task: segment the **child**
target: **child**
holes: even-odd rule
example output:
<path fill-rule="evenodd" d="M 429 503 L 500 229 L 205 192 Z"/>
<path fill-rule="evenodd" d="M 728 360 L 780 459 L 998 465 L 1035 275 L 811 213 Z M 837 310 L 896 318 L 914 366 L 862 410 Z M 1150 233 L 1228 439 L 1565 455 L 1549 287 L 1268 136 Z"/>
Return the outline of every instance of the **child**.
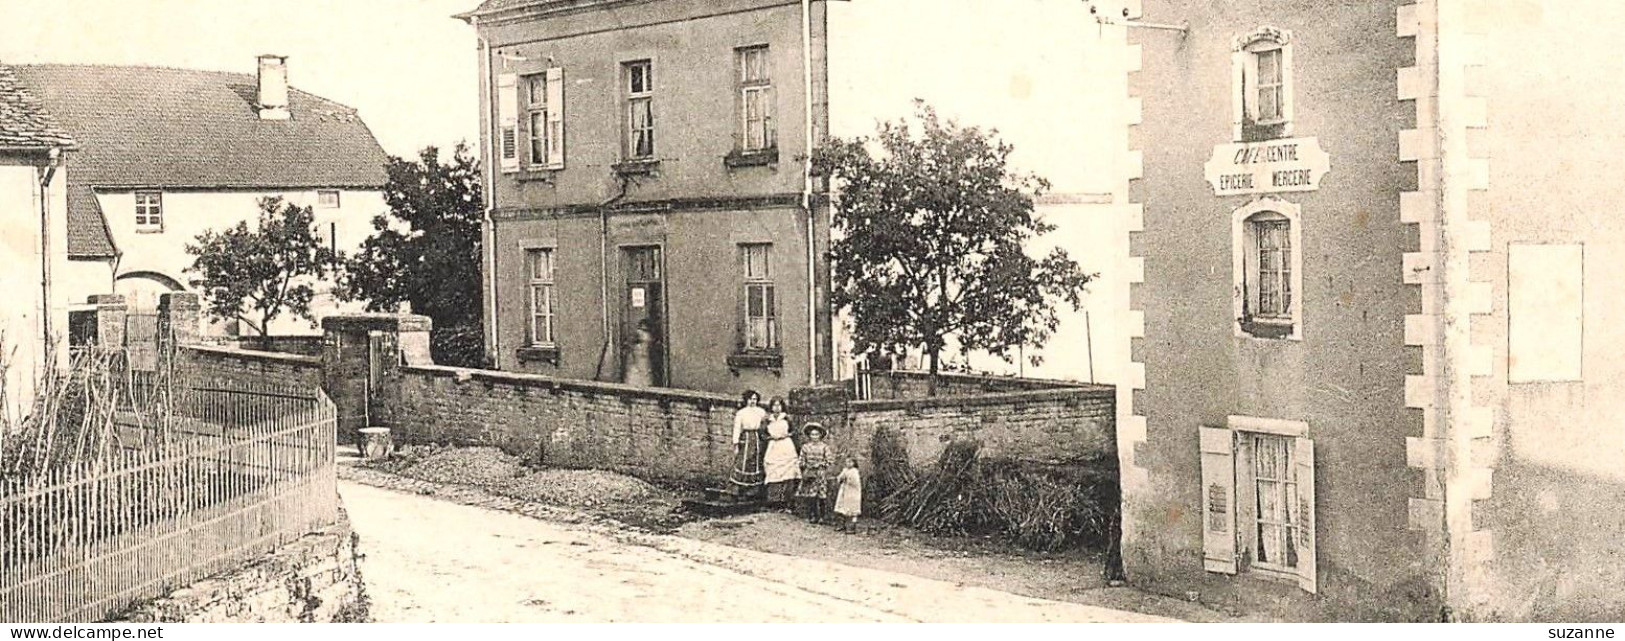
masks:
<path fill-rule="evenodd" d="M 795 496 L 806 506 L 809 520 L 817 524 L 824 520 L 829 488 L 829 472 L 834 463 L 834 454 L 829 445 L 824 441 L 825 433 L 824 427 L 817 423 L 809 423 L 803 428 L 806 440 L 800 451 L 801 477 Z"/>
<path fill-rule="evenodd" d="M 857 518 L 861 514 L 862 492 L 862 486 L 856 458 L 847 456 L 844 468 L 838 477 L 838 489 L 834 509 L 835 513 L 845 518 L 840 525 L 841 530 L 850 533 L 856 531 Z"/>

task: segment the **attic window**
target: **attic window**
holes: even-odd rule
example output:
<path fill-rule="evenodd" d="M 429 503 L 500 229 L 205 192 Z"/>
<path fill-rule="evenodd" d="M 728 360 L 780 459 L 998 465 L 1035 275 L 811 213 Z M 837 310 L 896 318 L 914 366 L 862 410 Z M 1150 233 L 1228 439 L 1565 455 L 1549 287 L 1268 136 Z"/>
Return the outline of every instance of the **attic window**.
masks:
<path fill-rule="evenodd" d="M 340 208 L 340 192 L 336 190 L 322 190 L 318 192 L 318 206 L 322 208 Z"/>
<path fill-rule="evenodd" d="M 135 225 L 137 231 L 146 232 L 158 232 L 163 230 L 162 196 L 161 192 L 151 191 L 143 191 L 134 193 Z"/>

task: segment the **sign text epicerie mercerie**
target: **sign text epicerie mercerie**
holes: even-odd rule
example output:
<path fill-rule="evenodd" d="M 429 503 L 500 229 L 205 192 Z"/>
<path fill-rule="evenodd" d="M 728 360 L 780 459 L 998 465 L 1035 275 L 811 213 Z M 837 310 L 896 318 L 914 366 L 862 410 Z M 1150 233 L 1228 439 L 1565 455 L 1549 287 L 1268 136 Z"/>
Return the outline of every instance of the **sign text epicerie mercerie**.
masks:
<path fill-rule="evenodd" d="M 1320 179 L 1329 169 L 1329 157 L 1315 138 L 1297 138 L 1258 142 L 1221 144 L 1215 147 L 1214 154 L 1205 166 L 1207 178 L 1218 196 L 1301 191 L 1312 191 L 1318 189 Z"/>

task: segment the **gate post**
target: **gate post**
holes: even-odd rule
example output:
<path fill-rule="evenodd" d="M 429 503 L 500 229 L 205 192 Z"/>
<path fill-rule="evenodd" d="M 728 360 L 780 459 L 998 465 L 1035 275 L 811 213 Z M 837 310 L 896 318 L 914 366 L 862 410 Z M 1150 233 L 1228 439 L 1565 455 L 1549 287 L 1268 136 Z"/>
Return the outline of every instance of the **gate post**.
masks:
<path fill-rule="evenodd" d="M 429 352 L 429 335 L 432 323 L 428 317 L 410 314 L 346 314 L 329 316 L 322 320 L 324 338 L 322 355 L 324 388 L 338 410 L 338 429 L 342 439 L 361 444 L 360 429 L 368 427 L 395 427 L 401 410 L 400 383 L 403 365 L 433 365 Z"/>

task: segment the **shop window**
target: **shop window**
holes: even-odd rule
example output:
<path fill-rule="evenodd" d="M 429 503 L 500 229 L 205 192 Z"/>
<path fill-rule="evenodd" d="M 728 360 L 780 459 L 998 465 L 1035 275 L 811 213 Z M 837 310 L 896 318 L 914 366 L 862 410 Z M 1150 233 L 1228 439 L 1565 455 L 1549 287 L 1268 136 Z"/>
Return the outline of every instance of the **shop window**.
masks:
<path fill-rule="evenodd" d="M 1203 489 L 1204 566 L 1207 571 L 1224 574 L 1240 574 L 1294 582 L 1309 593 L 1317 592 L 1315 513 L 1315 469 L 1313 441 L 1307 437 L 1307 425 L 1302 422 L 1231 416 L 1226 427 L 1203 427 L 1200 431 Z"/>

